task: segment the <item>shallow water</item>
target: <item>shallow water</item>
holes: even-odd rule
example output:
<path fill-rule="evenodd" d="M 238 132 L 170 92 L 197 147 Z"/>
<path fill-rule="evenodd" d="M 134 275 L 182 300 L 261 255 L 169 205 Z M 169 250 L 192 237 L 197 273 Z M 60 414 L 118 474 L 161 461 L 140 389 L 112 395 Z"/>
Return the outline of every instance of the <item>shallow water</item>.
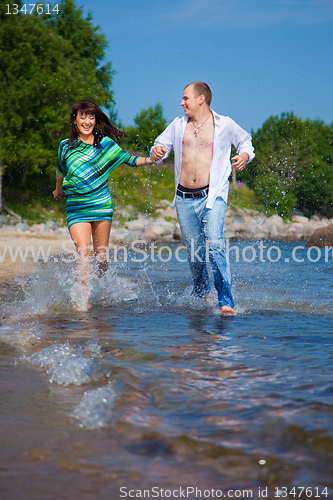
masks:
<path fill-rule="evenodd" d="M 218 498 L 232 490 L 233 496 L 258 498 L 267 487 L 267 498 L 285 497 L 295 487 L 296 497 L 330 498 L 333 491 L 332 467 L 333 449 L 333 393 L 332 370 L 333 310 L 332 259 L 300 262 L 290 259 L 295 244 L 273 243 L 282 253 L 278 262 L 256 260 L 235 262 L 235 251 L 230 254 L 237 313 L 236 317 L 220 317 L 218 306 L 208 307 L 190 296 L 188 263 L 177 262 L 174 257 L 167 263 L 146 261 L 145 265 L 133 261 L 113 263 L 106 278 L 92 286 L 92 308 L 87 312 L 74 311 L 71 304 L 77 293 L 71 264 L 44 263 L 36 275 L 20 278 L 17 287 L 2 305 L 5 318 L 0 327 L 0 390 L 1 405 L 0 498 L 6 500 L 70 499 L 75 500 L 128 498 L 133 497 L 156 498 L 179 497 L 182 490 L 190 498 Z M 241 252 L 250 243 L 233 243 Z M 296 258 L 306 257 L 306 250 L 298 249 Z"/>

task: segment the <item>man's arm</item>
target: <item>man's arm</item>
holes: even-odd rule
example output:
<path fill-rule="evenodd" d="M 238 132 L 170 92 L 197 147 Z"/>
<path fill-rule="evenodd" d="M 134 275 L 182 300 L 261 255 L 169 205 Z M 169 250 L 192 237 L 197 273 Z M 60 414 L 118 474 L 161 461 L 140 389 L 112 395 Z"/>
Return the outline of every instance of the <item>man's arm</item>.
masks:
<path fill-rule="evenodd" d="M 250 134 L 240 127 L 237 123 L 230 119 L 232 124 L 234 138 L 233 143 L 237 151 L 237 155 L 231 158 L 233 168 L 238 171 L 242 171 L 248 162 L 249 162 L 255 157 L 254 150 L 252 144 L 252 140 Z"/>
<path fill-rule="evenodd" d="M 151 156 L 153 160 L 159 162 L 168 157 L 170 153 L 174 147 L 174 143 L 173 139 L 174 135 L 175 123 L 176 119 L 156 138 L 154 145 L 151 150 Z"/>

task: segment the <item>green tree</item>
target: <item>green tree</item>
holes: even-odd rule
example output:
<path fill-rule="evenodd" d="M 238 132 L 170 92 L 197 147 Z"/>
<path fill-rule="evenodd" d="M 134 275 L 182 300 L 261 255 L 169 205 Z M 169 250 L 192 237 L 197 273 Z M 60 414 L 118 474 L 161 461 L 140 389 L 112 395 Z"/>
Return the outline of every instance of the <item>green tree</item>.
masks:
<path fill-rule="evenodd" d="M 113 101 L 110 87 L 112 80 L 112 72 L 110 63 L 100 67 L 106 45 L 106 40 L 91 23 L 91 18 L 83 19 L 81 10 L 76 8 L 73 0 L 64 0 L 59 3 L 59 14 L 50 15 L 26 14 L 7 15 L 5 3 L 0 6 L 0 171 L 2 165 L 4 182 L 4 190 L 7 194 L 23 185 L 26 192 L 49 189 L 53 183 L 56 157 L 59 141 L 68 135 L 68 118 L 71 105 L 78 100 L 87 97 L 94 99 L 99 105 L 110 107 Z M 9 1 L 10 9 L 13 9 L 14 1 Z M 18 8 L 22 6 L 21 0 L 17 0 Z"/>
<path fill-rule="evenodd" d="M 328 212 L 332 209 L 333 197 L 333 175 L 331 166 L 333 161 L 333 128 L 321 122 L 308 120 L 303 121 L 292 113 L 275 117 L 270 117 L 258 131 L 252 134 L 256 157 L 242 173 L 240 177 L 254 189 L 259 201 L 271 209 L 275 209 L 279 215 L 286 216 L 290 214 L 293 208 L 299 208 L 312 214 L 317 211 Z"/>
<path fill-rule="evenodd" d="M 138 152 L 143 155 L 147 152 L 147 147 L 151 148 L 154 143 L 155 138 L 163 132 L 167 124 L 165 119 L 163 116 L 163 106 L 159 102 L 154 107 L 150 106 L 146 109 L 142 109 L 135 117 L 134 120 L 135 126 L 130 126 L 125 129 L 129 137 L 122 140 L 122 147 L 128 151 L 133 150 Z"/>

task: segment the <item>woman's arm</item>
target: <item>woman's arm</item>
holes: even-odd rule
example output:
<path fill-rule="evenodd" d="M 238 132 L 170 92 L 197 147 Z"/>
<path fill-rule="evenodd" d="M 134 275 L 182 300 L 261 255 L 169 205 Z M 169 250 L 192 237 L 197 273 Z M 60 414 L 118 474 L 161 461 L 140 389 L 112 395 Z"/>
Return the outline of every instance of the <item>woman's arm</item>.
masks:
<path fill-rule="evenodd" d="M 57 174 L 56 175 L 56 188 L 53 192 L 54 199 L 58 200 L 64 193 L 62 188 L 63 182 L 63 177 L 62 177 Z"/>
<path fill-rule="evenodd" d="M 150 165 L 154 163 L 150 155 L 148 156 L 147 154 L 146 158 L 142 157 L 137 157 L 136 164 L 137 167 L 142 166 L 149 164 Z"/>

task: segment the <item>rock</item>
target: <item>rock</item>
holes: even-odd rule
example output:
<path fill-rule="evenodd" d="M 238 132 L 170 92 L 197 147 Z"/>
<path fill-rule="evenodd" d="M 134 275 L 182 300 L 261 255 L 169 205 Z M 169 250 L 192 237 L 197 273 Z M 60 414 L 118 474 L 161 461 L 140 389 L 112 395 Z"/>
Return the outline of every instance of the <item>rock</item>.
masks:
<path fill-rule="evenodd" d="M 129 220 L 130 218 L 130 214 L 128 210 L 124 209 L 119 212 L 120 217 L 125 220 Z"/>
<path fill-rule="evenodd" d="M 226 227 L 228 228 L 225 228 L 224 233 L 225 240 L 227 240 L 235 238 L 238 236 L 230 227 Z"/>
<path fill-rule="evenodd" d="M 173 236 L 174 239 L 180 241 L 182 240 L 182 237 L 179 223 L 176 223 L 174 227 L 174 231 Z"/>
<path fill-rule="evenodd" d="M 57 227 L 57 228 L 53 230 L 53 234 L 57 236 L 69 236 L 69 232 L 67 226 L 63 227 Z"/>
<path fill-rule="evenodd" d="M 16 230 L 21 231 L 29 231 L 30 227 L 27 223 L 19 222 L 15 225 Z"/>
<path fill-rule="evenodd" d="M 114 243 L 128 243 L 132 241 L 140 239 L 140 237 L 142 233 L 142 231 L 138 231 L 130 230 L 126 228 L 122 227 L 118 227 L 120 228 L 112 228 L 110 237 L 110 241 Z"/>
<path fill-rule="evenodd" d="M 175 207 L 170 207 L 165 209 L 159 208 L 161 209 L 156 209 L 156 213 L 158 213 L 160 217 L 166 218 L 164 217 L 170 217 L 176 220 L 177 220 L 177 212 Z"/>
<path fill-rule="evenodd" d="M 322 228 L 318 228 L 309 238 L 307 242 L 307 246 L 315 246 L 320 247 L 322 248 L 326 246 L 333 247 L 333 224 L 331 224 L 327 226 Z"/>
<path fill-rule="evenodd" d="M 170 202 L 167 200 L 160 200 L 159 202 L 155 204 L 155 207 L 158 208 L 165 209 L 171 206 L 171 202 Z"/>
<path fill-rule="evenodd" d="M 307 217 L 299 215 L 293 215 L 292 217 L 292 221 L 298 222 L 303 225 L 307 225 L 309 223 L 309 219 Z"/>
<path fill-rule="evenodd" d="M 236 234 L 241 234 L 246 232 L 247 230 L 247 228 L 245 224 L 235 222 L 235 223 L 229 225 L 228 228 L 228 229 Z"/>
<path fill-rule="evenodd" d="M 125 227 L 130 230 L 137 231 L 143 231 L 147 228 L 148 222 L 146 219 L 137 219 L 125 223 Z"/>
<path fill-rule="evenodd" d="M 318 214 L 314 214 L 310 219 L 314 221 L 318 221 L 322 220 L 322 216 L 321 218 Z"/>
<path fill-rule="evenodd" d="M 240 215 L 242 221 L 243 221 L 244 224 L 250 224 L 252 223 L 252 219 L 249 215 L 243 214 Z"/>
<path fill-rule="evenodd" d="M 287 231 L 286 239 L 290 241 L 298 241 L 304 239 L 303 235 L 303 231 L 304 227 L 301 223 L 295 222 L 288 226 Z"/>
<path fill-rule="evenodd" d="M 7 224 L 9 223 L 9 221 L 8 217 L 4 215 L 0 215 L 0 223 Z"/>
<path fill-rule="evenodd" d="M 142 234 L 143 239 L 149 242 L 155 241 L 157 240 L 157 236 L 155 232 L 151 231 L 148 231 Z"/>
<path fill-rule="evenodd" d="M 44 223 L 40 223 L 42 224 L 34 224 L 30 227 L 30 231 L 36 234 L 40 235 L 44 235 L 46 231 L 46 228 Z"/>
<path fill-rule="evenodd" d="M 277 215 L 273 215 L 265 220 L 261 225 L 260 228 L 266 236 L 267 238 L 272 239 L 281 239 L 287 235 L 287 229 L 286 225 L 283 220 L 283 218 Z"/>
<path fill-rule="evenodd" d="M 160 217 L 159 217 L 149 226 L 149 230 L 153 231 L 157 236 L 162 237 L 168 237 L 173 238 L 175 224 L 164 219 Z"/>

